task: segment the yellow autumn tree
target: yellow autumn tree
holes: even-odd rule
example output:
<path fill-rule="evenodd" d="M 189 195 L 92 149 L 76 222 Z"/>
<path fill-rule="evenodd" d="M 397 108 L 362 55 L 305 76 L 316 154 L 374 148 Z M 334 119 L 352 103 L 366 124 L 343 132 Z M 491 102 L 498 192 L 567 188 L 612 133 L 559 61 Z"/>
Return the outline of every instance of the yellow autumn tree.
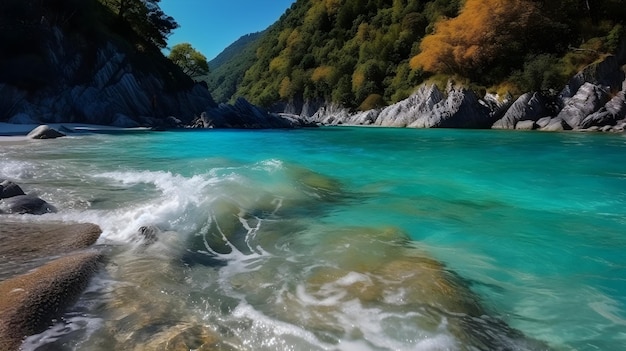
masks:
<path fill-rule="evenodd" d="M 487 68 L 489 64 L 498 59 L 517 54 L 523 54 L 524 41 L 527 40 L 527 31 L 534 25 L 541 23 L 542 16 L 536 1 L 530 0 L 467 0 L 459 15 L 454 18 L 441 20 L 435 26 L 435 31 L 431 34 L 424 37 L 420 45 L 421 52 L 409 61 L 412 69 L 420 68 L 431 72 L 468 75 L 472 72 L 479 72 Z"/>

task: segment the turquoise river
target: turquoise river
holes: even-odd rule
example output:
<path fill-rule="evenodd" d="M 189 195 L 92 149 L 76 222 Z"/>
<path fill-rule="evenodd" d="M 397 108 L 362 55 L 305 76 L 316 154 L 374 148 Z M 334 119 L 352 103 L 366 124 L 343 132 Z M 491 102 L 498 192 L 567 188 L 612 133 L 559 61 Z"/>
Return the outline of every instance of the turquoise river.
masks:
<path fill-rule="evenodd" d="M 79 135 L 48 141 L 0 141 L 0 178 L 10 179 L 56 206 L 59 212 L 40 216 L 3 215 L 18 221 L 76 221 L 97 223 L 104 231 L 97 245 L 108 258 L 79 301 L 48 331 L 25 340 L 24 350 L 559 350 L 626 350 L 626 134 L 605 134 L 327 127 L 315 129 L 252 131 L 223 130 Z"/>

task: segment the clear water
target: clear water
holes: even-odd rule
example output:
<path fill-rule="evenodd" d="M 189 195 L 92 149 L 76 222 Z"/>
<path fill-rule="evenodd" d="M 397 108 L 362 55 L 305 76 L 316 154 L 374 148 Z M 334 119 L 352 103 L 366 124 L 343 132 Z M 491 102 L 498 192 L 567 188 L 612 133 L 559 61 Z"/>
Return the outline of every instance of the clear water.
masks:
<path fill-rule="evenodd" d="M 54 327 L 25 341 L 25 350 L 154 350 L 183 348 L 205 350 L 622 350 L 626 342 L 626 136 L 598 134 L 359 128 L 324 128 L 286 131 L 208 131 L 168 132 L 122 135 L 91 135 L 51 140 L 0 144 L 0 178 L 9 178 L 60 208 L 59 213 L 40 216 L 21 216 L 20 220 L 90 221 L 104 229 L 100 242 L 110 258 L 76 306 Z M 161 229 L 156 243 L 148 245 L 136 231 L 147 224 Z"/>

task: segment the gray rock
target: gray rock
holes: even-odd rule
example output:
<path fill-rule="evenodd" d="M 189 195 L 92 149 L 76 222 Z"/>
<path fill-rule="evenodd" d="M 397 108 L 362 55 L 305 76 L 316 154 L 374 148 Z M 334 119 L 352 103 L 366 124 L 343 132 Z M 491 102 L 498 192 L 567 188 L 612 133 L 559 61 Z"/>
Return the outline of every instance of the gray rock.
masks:
<path fill-rule="evenodd" d="M 568 124 L 559 117 L 555 117 L 550 119 L 548 124 L 543 127 L 542 127 L 538 130 L 545 131 L 562 131 L 571 129 Z M 543 125 L 543 120 L 542 123 Z"/>
<path fill-rule="evenodd" d="M 549 114 L 545 106 L 545 99 L 540 94 L 535 92 L 536 93 L 527 93 L 522 95 L 511 105 L 502 118 L 495 122 L 492 128 L 497 129 L 515 129 L 518 122 L 526 120 L 535 121 Z"/>
<path fill-rule="evenodd" d="M 550 122 L 552 118 L 552 117 L 547 116 L 549 117 L 544 117 L 539 119 L 535 122 L 538 128 L 543 128 L 547 126 Z"/>
<path fill-rule="evenodd" d="M 233 105 L 221 104 L 214 108 L 210 108 L 198 119 L 191 124 L 198 127 L 233 128 L 252 129 L 271 128 L 294 128 L 301 124 L 293 124 L 294 119 L 284 118 L 277 114 L 271 113 L 257 106 L 253 105 L 243 98 L 238 98 Z"/>
<path fill-rule="evenodd" d="M 23 113 L 18 113 L 10 118 L 7 122 L 9 123 L 16 124 L 40 124 L 40 122 L 32 118 L 29 114 Z"/>
<path fill-rule="evenodd" d="M 584 83 L 572 98 L 568 99 L 564 107 L 557 116 L 560 118 L 572 129 L 580 128 L 583 121 L 586 117 L 600 109 L 608 100 L 608 92 L 599 86 L 589 83 Z"/>
<path fill-rule="evenodd" d="M 0 199 L 10 198 L 15 196 L 24 195 L 26 195 L 25 194 L 21 188 L 16 184 L 8 180 L 0 180 Z"/>
<path fill-rule="evenodd" d="M 417 91 L 408 98 L 383 109 L 378 116 L 375 122 L 375 125 L 395 127 L 406 127 L 412 125 L 415 127 L 422 126 L 427 126 L 433 124 L 428 121 L 428 117 L 432 114 L 434 107 L 445 98 L 442 92 L 433 84 L 420 86 Z"/>
<path fill-rule="evenodd" d="M 600 86 L 609 91 L 615 91 L 620 90 L 622 83 L 625 78 L 624 73 L 621 69 L 618 60 L 615 56 L 608 56 L 601 61 L 588 65 L 573 77 L 559 95 L 563 101 L 563 103 L 567 103 L 567 100 L 577 94 L 579 90 L 585 83 L 589 83 Z"/>
<path fill-rule="evenodd" d="M 336 104 L 322 105 L 310 118 L 311 121 L 322 124 L 327 125 L 331 125 L 350 124 L 346 122 L 350 119 L 351 114 L 350 110 L 339 105 Z"/>
<path fill-rule="evenodd" d="M 532 120 L 522 120 L 524 121 L 520 121 L 515 125 L 515 129 L 518 130 L 531 130 L 536 129 L 536 125 L 534 121 Z"/>
<path fill-rule="evenodd" d="M 65 136 L 65 134 L 61 133 L 58 131 L 52 128 L 47 125 L 40 125 L 28 133 L 27 137 L 33 139 L 52 139 Z"/>
<path fill-rule="evenodd" d="M 30 214 L 39 215 L 56 212 L 56 208 L 40 198 L 32 195 L 19 195 L 3 199 L 0 203 L 0 209 L 6 213 L 11 214 Z"/>
<path fill-rule="evenodd" d="M 620 120 L 624 119 L 626 116 L 626 105 L 625 92 L 621 91 L 611 99 L 604 107 L 600 108 L 597 112 L 593 113 L 586 117 L 584 119 L 580 124 L 581 128 L 588 129 L 593 126 L 615 125 Z"/>
<path fill-rule="evenodd" d="M 135 128 L 140 126 L 139 123 L 138 123 L 129 117 L 121 113 L 116 113 L 111 124 L 114 126 L 122 128 Z"/>
<path fill-rule="evenodd" d="M 447 98 L 434 106 L 431 120 L 432 124 L 425 124 L 425 127 L 450 128 L 489 128 L 493 123 L 490 117 L 490 112 L 488 108 L 481 103 L 473 91 L 460 87 L 462 88 L 451 88 L 448 92 Z"/>

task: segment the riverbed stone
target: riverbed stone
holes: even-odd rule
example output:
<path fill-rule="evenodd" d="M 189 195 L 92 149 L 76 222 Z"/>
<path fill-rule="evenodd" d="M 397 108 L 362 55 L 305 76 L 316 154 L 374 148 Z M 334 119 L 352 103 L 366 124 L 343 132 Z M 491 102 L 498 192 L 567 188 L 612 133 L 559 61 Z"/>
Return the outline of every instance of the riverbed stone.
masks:
<path fill-rule="evenodd" d="M 530 120 L 525 120 L 521 121 L 518 121 L 515 125 L 515 129 L 518 130 L 532 130 L 536 128 L 536 125 L 534 121 Z"/>
<path fill-rule="evenodd" d="M 24 273 L 33 268 L 48 261 L 53 257 L 89 247 L 96 242 L 102 231 L 98 225 L 86 223 L 38 222 L 21 222 L 0 220 L 0 256 L 2 260 L 0 264 L 0 280 Z"/>
<path fill-rule="evenodd" d="M 28 273 L 11 278 L 0 283 L 0 332 L 0 349 L 7 351 L 18 350 L 24 338 L 41 332 L 52 323 L 53 319 L 60 317 L 64 309 L 71 305 L 88 284 L 90 278 L 96 272 L 101 255 L 94 251 L 78 253 L 55 260 Z"/>
<path fill-rule="evenodd" d="M 27 214 L 40 215 L 48 213 L 53 213 L 57 211 L 55 207 L 39 197 L 32 195 L 19 195 L 3 199 L 0 203 L 0 211 L 11 214 Z"/>
<path fill-rule="evenodd" d="M 1 180 L 0 178 L 0 199 L 10 198 L 15 196 L 24 195 L 26 194 L 23 191 L 20 186 L 8 180 Z"/>

